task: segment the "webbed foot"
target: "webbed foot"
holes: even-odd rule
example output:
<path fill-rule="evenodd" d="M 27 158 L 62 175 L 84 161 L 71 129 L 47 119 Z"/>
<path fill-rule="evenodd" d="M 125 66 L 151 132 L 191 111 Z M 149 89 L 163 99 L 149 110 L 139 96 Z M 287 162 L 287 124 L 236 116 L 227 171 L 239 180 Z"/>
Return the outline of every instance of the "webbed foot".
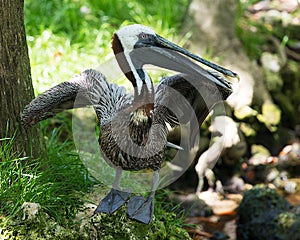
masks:
<path fill-rule="evenodd" d="M 130 192 L 125 192 L 112 188 L 108 195 L 103 199 L 101 201 L 98 206 L 94 212 L 94 214 L 99 213 L 106 213 L 110 214 L 114 212 L 122 206 L 129 198 Z"/>
<path fill-rule="evenodd" d="M 137 196 L 130 199 L 127 205 L 128 212 L 129 218 L 141 222 L 145 224 L 149 224 L 152 220 L 153 215 L 154 211 L 154 197 L 150 195 L 147 199 L 141 196 Z"/>

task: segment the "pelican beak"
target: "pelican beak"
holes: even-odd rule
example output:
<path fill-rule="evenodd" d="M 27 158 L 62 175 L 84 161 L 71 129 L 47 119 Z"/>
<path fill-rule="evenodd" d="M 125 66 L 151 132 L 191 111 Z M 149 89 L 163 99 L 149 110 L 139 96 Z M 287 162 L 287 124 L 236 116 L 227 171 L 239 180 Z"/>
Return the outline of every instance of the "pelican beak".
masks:
<path fill-rule="evenodd" d="M 190 75 L 192 75 L 204 77 L 213 82 L 218 86 L 227 90 L 231 90 L 231 84 L 226 78 L 236 78 L 239 79 L 238 75 L 230 70 L 224 68 L 206 60 L 167 40 L 159 35 L 155 35 L 151 40 L 152 41 L 142 42 L 135 45 L 137 51 L 133 51 L 129 54 L 134 58 L 131 59 L 137 59 L 138 62 L 142 64 L 151 64 L 156 66 Z M 222 75 L 217 76 L 216 72 L 208 71 L 189 59 L 192 59 L 213 69 L 222 74 L 226 77 L 222 77 Z"/>

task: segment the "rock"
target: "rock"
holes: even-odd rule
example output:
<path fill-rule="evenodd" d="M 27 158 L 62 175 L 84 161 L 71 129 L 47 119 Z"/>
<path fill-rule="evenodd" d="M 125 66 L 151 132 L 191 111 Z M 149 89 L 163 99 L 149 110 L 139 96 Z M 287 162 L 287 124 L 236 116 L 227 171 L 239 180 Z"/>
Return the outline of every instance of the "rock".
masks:
<path fill-rule="evenodd" d="M 22 220 L 27 220 L 25 219 L 31 220 L 37 217 L 37 215 L 39 212 L 39 211 L 41 208 L 40 204 L 36 203 L 26 202 L 24 202 L 21 207 L 21 208 L 23 211 L 23 216 Z"/>
<path fill-rule="evenodd" d="M 214 214 L 219 215 L 224 215 L 233 213 L 238 206 L 238 204 L 240 201 L 239 194 L 235 194 L 227 195 L 228 199 L 224 199 L 221 195 L 215 192 L 209 191 L 205 191 L 198 194 L 199 199 L 203 200 L 205 203 L 213 209 Z M 231 196 L 230 198 L 228 197 Z"/>
<path fill-rule="evenodd" d="M 269 188 L 264 186 L 256 186 L 244 194 L 244 197 L 237 211 L 237 239 L 249 240 L 252 239 L 270 239 L 295 240 L 300 239 L 300 215 L 284 198 L 277 194 L 275 190 Z"/>
<path fill-rule="evenodd" d="M 300 142 L 296 142 L 292 144 L 285 146 L 279 154 L 279 158 L 278 163 L 279 165 L 288 166 L 299 166 L 300 164 Z"/>
<path fill-rule="evenodd" d="M 213 234 L 213 239 L 216 240 L 224 240 L 228 239 L 228 236 L 225 234 L 221 232 L 217 231 L 216 230 Z"/>
<path fill-rule="evenodd" d="M 88 239 L 92 240 L 96 240 L 100 239 L 102 240 L 125 239 L 131 240 L 150 239 L 168 239 L 172 240 L 179 239 L 191 239 L 189 236 L 187 231 L 180 227 L 175 225 L 173 221 L 173 224 L 171 223 L 171 229 L 166 223 L 168 222 L 156 218 L 148 225 L 140 223 L 130 220 L 127 216 L 127 209 L 123 206 L 114 213 L 110 215 L 102 213 L 103 214 L 97 214 L 90 218 L 91 219 L 82 226 L 82 234 Z M 169 223 L 177 216 L 173 213 L 171 214 L 165 214 L 164 216 L 160 216 L 161 219 L 165 217 L 170 221 Z"/>
<path fill-rule="evenodd" d="M 228 180 L 223 187 L 223 188 L 226 192 L 235 193 L 240 193 L 244 191 L 245 189 L 245 184 L 243 179 L 239 177 L 235 176 L 234 176 Z"/>
<path fill-rule="evenodd" d="M 296 182 L 292 181 L 286 181 L 284 185 L 284 191 L 289 194 L 295 193 L 296 192 L 297 184 Z"/>
<path fill-rule="evenodd" d="M 262 113 L 257 115 L 257 119 L 261 122 L 264 123 L 267 128 L 272 132 L 276 131 L 277 130 L 277 126 L 280 122 L 281 116 L 281 110 L 278 108 L 279 107 L 271 102 L 265 102 L 262 106 Z"/>
<path fill-rule="evenodd" d="M 74 229 L 69 228 L 65 226 L 61 225 L 48 215 L 43 209 L 41 205 L 37 203 L 25 202 L 20 209 L 15 215 L 8 218 L 0 217 L 0 239 L 30 240 L 33 239 L 53 240 L 68 239 L 87 239 L 82 236 L 79 232 Z"/>
<path fill-rule="evenodd" d="M 179 204 L 180 206 L 179 211 L 185 210 L 184 211 L 187 216 L 187 217 L 206 216 L 211 216 L 213 213 L 212 208 L 206 204 L 204 200 L 199 199 L 197 195 L 195 194 L 182 195 L 176 194 L 172 194 L 171 193 L 170 198 L 175 204 Z"/>
<path fill-rule="evenodd" d="M 298 1 L 292 0 L 278 0 L 274 1 L 266 0 L 261 0 L 263 1 L 259 1 L 248 8 L 249 11 L 254 12 L 263 11 L 267 11 L 271 9 L 276 9 L 279 11 L 284 12 L 282 11 L 292 12 L 296 10 L 299 6 L 299 5 Z"/>
<path fill-rule="evenodd" d="M 272 71 L 272 72 L 277 73 L 279 72 L 281 68 L 280 59 L 278 55 L 269 53 L 270 52 L 263 52 L 261 57 L 261 61 L 262 65 L 266 71 L 267 70 Z"/>
<path fill-rule="evenodd" d="M 268 149 L 261 145 L 259 145 L 253 144 L 251 147 L 251 153 L 252 157 L 248 160 L 248 163 L 252 165 L 260 165 L 267 164 L 268 162 L 268 158 L 270 157 L 270 153 Z"/>

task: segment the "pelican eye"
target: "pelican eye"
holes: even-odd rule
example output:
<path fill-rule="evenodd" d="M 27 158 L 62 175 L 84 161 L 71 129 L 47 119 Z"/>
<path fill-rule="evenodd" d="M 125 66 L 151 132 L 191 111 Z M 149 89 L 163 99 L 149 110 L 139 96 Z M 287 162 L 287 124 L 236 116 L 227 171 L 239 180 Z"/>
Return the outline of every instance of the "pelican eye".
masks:
<path fill-rule="evenodd" d="M 143 32 L 138 35 L 139 39 L 146 40 L 149 38 L 149 35 Z"/>
<path fill-rule="evenodd" d="M 154 40 L 153 35 L 143 32 L 142 32 L 137 35 L 138 39 L 138 40 L 134 46 L 134 48 L 140 48 L 152 46 L 154 44 Z"/>

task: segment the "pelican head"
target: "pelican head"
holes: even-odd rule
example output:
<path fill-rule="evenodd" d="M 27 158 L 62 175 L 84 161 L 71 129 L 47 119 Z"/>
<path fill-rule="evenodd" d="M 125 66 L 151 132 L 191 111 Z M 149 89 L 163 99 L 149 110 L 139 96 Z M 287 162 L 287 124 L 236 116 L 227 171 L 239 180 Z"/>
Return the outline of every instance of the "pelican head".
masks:
<path fill-rule="evenodd" d="M 151 28 L 138 24 L 126 26 L 116 32 L 113 37 L 112 47 L 118 62 L 123 72 L 129 80 L 133 83 L 134 87 L 138 87 L 138 92 L 141 92 L 144 84 L 149 88 L 151 86 L 152 82 L 150 78 L 141 67 L 146 64 L 150 64 L 167 69 L 187 74 L 205 77 L 217 85 L 217 86 L 227 90 L 231 90 L 231 84 L 223 78 L 218 78 L 191 60 L 192 59 L 207 66 L 228 77 L 234 78 L 238 78 L 237 74 L 231 71 L 204 59 L 173 43 L 155 33 Z"/>

